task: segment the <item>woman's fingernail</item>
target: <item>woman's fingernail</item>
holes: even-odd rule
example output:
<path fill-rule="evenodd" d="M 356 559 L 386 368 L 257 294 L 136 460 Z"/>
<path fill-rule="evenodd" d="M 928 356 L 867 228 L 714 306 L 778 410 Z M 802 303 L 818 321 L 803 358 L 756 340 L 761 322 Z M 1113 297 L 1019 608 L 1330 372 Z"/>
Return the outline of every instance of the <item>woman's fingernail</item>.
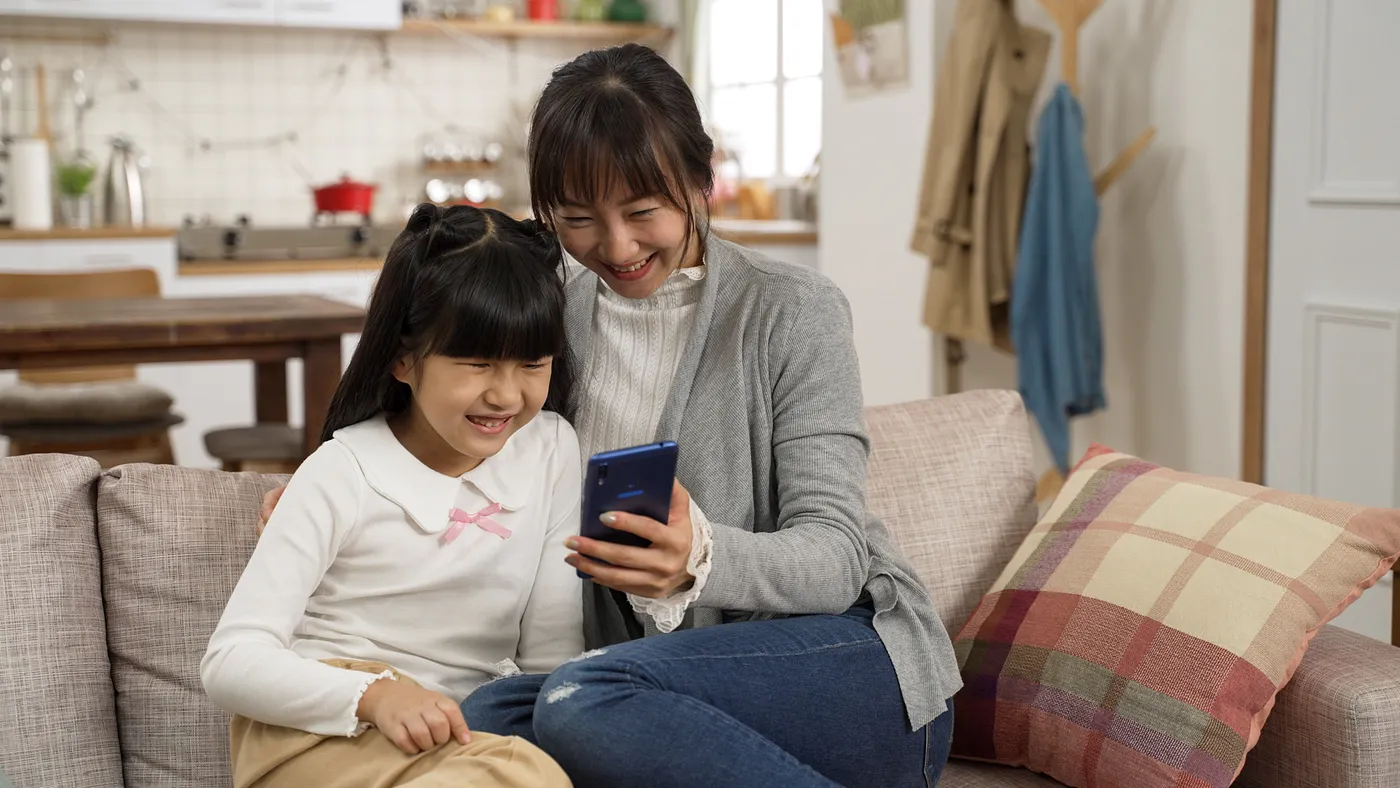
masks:
<path fill-rule="evenodd" d="M 603 523 L 610 526 L 615 525 L 618 519 L 616 513 L 609 512 L 601 515 L 599 520 Z"/>
<path fill-rule="evenodd" d="M 564 544 L 568 549 L 573 550 L 578 550 L 578 540 L 575 538 L 567 538 Z"/>

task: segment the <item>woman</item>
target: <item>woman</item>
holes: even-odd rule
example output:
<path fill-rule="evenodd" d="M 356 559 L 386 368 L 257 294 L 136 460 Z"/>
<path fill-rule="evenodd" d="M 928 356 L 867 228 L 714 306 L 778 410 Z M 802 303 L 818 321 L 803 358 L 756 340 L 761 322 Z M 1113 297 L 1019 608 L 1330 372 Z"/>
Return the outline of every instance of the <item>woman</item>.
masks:
<path fill-rule="evenodd" d="M 680 444 L 678 483 L 668 524 L 623 514 L 603 515 L 606 523 L 652 542 L 640 549 L 573 536 L 567 561 L 594 579 L 585 585 L 584 634 L 591 651 L 549 674 L 512 676 L 483 685 L 462 704 L 472 728 L 528 738 L 555 758 L 579 786 L 923 786 L 935 782 L 946 761 L 952 727 L 951 697 L 961 686 L 949 639 L 927 595 L 883 526 L 866 513 L 867 440 L 849 307 L 842 293 L 822 276 L 710 236 L 706 206 L 713 187 L 710 141 L 689 86 L 665 60 L 648 48 L 630 45 L 585 54 L 555 71 L 534 112 L 528 145 L 533 211 L 579 264 L 565 272 L 570 353 L 580 369 L 575 421 L 584 454 L 667 438 Z"/>

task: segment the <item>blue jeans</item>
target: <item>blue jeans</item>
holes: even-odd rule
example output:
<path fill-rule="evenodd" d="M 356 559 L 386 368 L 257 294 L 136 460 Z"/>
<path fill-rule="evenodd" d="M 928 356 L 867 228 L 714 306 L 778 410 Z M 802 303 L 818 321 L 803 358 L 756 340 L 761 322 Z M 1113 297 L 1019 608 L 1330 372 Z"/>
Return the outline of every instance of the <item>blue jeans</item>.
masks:
<path fill-rule="evenodd" d="M 579 788 L 762 786 L 853 786 L 926 788 L 936 783 L 948 758 L 952 731 L 952 709 L 917 731 L 910 732 L 898 681 L 886 650 L 874 630 L 870 608 L 858 606 L 840 615 L 812 615 L 765 621 L 732 623 L 635 640 L 562 665 L 550 675 L 524 675 L 492 681 L 476 690 L 461 706 L 470 728 L 503 735 L 518 735 L 537 744 L 558 761 Z"/>

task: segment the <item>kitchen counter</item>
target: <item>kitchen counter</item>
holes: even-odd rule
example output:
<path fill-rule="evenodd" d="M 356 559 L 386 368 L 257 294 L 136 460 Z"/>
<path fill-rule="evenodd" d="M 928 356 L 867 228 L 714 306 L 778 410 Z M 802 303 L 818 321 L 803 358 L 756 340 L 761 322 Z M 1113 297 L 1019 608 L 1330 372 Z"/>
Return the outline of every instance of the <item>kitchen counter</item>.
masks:
<path fill-rule="evenodd" d="M 367 257 L 354 258 L 254 260 L 205 260 L 179 261 L 176 273 L 181 277 L 226 276 L 250 276 L 375 271 L 382 267 L 383 259 Z M 797 221 L 776 221 L 717 219 L 713 223 L 713 231 L 721 237 L 742 245 L 773 251 L 783 258 L 804 258 L 813 255 L 817 242 L 817 226 L 813 223 Z M 791 259 L 790 262 L 806 262 L 801 259 Z"/>
<path fill-rule="evenodd" d="M 712 229 L 720 236 L 735 243 L 746 246 L 783 245 L 816 245 L 818 241 L 817 224 L 810 222 L 787 220 L 749 220 L 717 218 L 712 221 Z"/>
<path fill-rule="evenodd" d="M 89 240 L 169 238 L 174 237 L 178 231 L 174 227 L 98 227 L 86 229 L 55 227 L 50 230 L 19 230 L 8 227 L 0 227 L 0 241 Z"/>
<path fill-rule="evenodd" d="M 383 260 L 375 258 L 341 258 L 337 259 L 225 261 L 221 260 L 201 261 L 179 261 L 176 272 L 180 276 L 209 276 L 282 274 L 377 270 L 383 266 Z"/>

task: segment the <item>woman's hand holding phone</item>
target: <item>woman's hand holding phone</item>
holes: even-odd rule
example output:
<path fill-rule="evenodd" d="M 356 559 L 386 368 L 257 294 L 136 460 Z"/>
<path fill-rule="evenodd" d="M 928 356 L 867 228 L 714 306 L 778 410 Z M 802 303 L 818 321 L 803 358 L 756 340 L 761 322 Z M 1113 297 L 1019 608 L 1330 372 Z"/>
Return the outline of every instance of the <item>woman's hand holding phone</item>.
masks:
<path fill-rule="evenodd" d="M 592 577 L 593 582 L 616 590 L 646 598 L 665 598 L 689 586 L 695 579 L 687 570 L 693 539 L 693 527 L 689 512 L 690 496 L 678 480 L 673 483 L 668 522 L 664 524 L 647 517 L 621 512 L 606 512 L 600 518 L 607 527 L 635 535 L 650 542 L 650 547 L 635 547 L 579 536 L 570 537 L 565 544 L 573 552 L 565 559 L 568 564 Z"/>

